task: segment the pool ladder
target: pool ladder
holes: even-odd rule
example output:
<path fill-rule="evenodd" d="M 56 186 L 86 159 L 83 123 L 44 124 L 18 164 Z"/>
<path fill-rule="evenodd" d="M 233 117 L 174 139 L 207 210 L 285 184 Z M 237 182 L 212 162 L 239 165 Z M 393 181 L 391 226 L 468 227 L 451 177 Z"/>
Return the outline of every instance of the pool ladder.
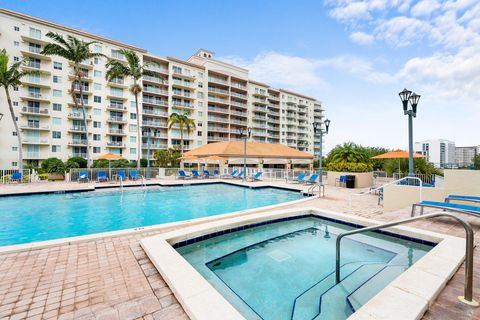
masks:
<path fill-rule="evenodd" d="M 473 261 L 474 239 L 474 233 L 469 223 L 463 219 L 452 214 L 444 212 L 438 212 L 425 215 L 400 220 L 389 223 L 381 224 L 376 226 L 366 227 L 342 233 L 337 236 L 336 243 L 336 256 L 335 279 L 336 284 L 340 283 L 341 249 L 341 242 L 342 238 L 350 235 L 362 233 L 409 223 L 414 221 L 433 218 L 442 216 L 445 217 L 449 217 L 457 221 L 464 228 L 466 236 L 465 274 L 464 295 L 457 298 L 464 303 L 473 306 L 479 306 L 479 303 L 473 299 Z"/>
<path fill-rule="evenodd" d="M 325 186 L 326 185 L 322 184 L 321 185 L 316 183 L 314 184 L 308 188 L 307 192 L 306 192 L 308 196 L 314 196 L 315 194 L 315 188 L 318 187 L 319 189 L 319 197 L 324 197 L 325 195 Z"/>

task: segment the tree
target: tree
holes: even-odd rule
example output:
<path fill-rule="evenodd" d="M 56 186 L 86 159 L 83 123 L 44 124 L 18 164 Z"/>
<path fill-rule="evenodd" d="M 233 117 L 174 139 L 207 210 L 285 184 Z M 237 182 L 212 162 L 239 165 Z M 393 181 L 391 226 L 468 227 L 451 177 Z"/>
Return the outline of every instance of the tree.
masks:
<path fill-rule="evenodd" d="M 67 160 L 67 165 L 71 164 L 72 163 L 76 163 L 77 165 L 78 166 L 72 165 L 70 165 L 70 167 L 75 168 L 87 168 L 88 163 L 87 162 L 84 158 L 80 157 L 72 157 Z"/>
<path fill-rule="evenodd" d="M 175 148 L 168 148 L 170 149 L 161 150 L 157 150 L 154 152 L 155 164 L 156 166 L 161 167 L 175 167 L 173 168 L 179 167 L 181 154 L 179 149 Z"/>
<path fill-rule="evenodd" d="M 137 168 L 140 168 L 140 161 L 142 152 L 141 145 L 142 141 L 140 121 L 140 113 L 138 101 L 138 95 L 143 91 L 139 81 L 143 75 L 155 76 L 159 74 L 144 68 L 148 65 L 142 65 L 140 59 L 136 53 L 131 50 L 121 49 L 120 52 L 126 58 L 126 63 L 113 59 L 109 59 L 106 65 L 107 69 L 106 78 L 109 82 L 116 78 L 131 77 L 133 81 L 130 90 L 133 94 L 135 98 L 135 103 L 137 118 L 136 116 L 137 124 Z"/>
<path fill-rule="evenodd" d="M 183 134 L 185 130 L 189 135 L 195 128 L 196 127 L 195 122 L 193 119 L 189 118 L 190 114 L 188 113 L 178 114 L 180 113 L 171 113 L 168 119 L 168 129 L 171 130 L 174 126 L 178 126 L 178 127 L 180 131 L 180 150 L 181 156 L 183 156 L 184 142 Z"/>
<path fill-rule="evenodd" d="M 63 175 L 66 169 L 66 167 L 64 163 L 60 159 L 53 157 L 42 161 L 41 166 L 44 172 L 49 173 L 56 173 L 61 174 Z"/>
<path fill-rule="evenodd" d="M 95 57 L 106 57 L 103 54 L 90 51 L 90 45 L 98 42 L 94 41 L 86 42 L 68 34 L 67 39 L 57 33 L 49 32 L 45 35 L 55 42 L 46 44 L 41 54 L 59 56 L 64 58 L 72 63 L 73 73 L 73 78 L 70 91 L 74 104 L 75 108 L 78 108 L 78 100 L 76 92 L 78 88 L 81 108 L 82 109 L 83 125 L 85 129 L 86 151 L 86 155 L 88 167 L 90 167 L 91 163 L 89 141 L 89 135 L 86 118 L 86 110 L 83 97 L 83 89 L 84 80 L 86 75 L 84 70 L 81 67 L 81 63 Z"/>
<path fill-rule="evenodd" d="M 35 71 L 20 70 L 20 68 L 25 61 L 23 60 L 16 62 L 9 66 L 9 57 L 5 49 L 0 50 L 0 87 L 3 87 L 5 91 L 10 113 L 14 126 L 17 137 L 18 143 L 18 161 L 19 171 L 22 172 L 23 168 L 23 156 L 21 135 L 16 118 L 11 99 L 9 89 L 12 88 L 17 87 L 21 85 L 21 80 L 24 76 L 32 74 L 39 74 Z"/>
<path fill-rule="evenodd" d="M 352 142 L 347 142 L 342 145 L 338 145 L 331 150 L 328 156 L 328 162 L 338 162 L 363 163 L 370 163 L 369 154 L 365 148 Z"/>
<path fill-rule="evenodd" d="M 476 155 L 473 159 L 473 168 L 476 170 L 480 170 L 480 154 Z"/>

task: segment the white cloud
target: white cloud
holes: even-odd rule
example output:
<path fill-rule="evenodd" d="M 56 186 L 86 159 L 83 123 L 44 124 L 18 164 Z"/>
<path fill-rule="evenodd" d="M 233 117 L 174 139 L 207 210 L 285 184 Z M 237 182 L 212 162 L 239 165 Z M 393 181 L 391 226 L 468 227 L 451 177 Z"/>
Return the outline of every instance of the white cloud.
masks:
<path fill-rule="evenodd" d="M 440 8 L 440 4 L 435 0 L 424 0 L 420 1 L 412 7 L 411 12 L 412 15 L 417 17 L 422 16 L 429 16 L 431 13 Z"/>
<path fill-rule="evenodd" d="M 350 38 L 352 42 L 362 45 L 368 45 L 373 43 L 375 38 L 374 37 L 373 35 L 365 33 L 365 32 L 358 31 L 350 34 L 349 38 Z"/>
<path fill-rule="evenodd" d="M 347 3 L 342 6 L 337 7 L 330 12 L 330 14 L 333 18 L 344 21 L 354 19 L 367 19 L 371 17 L 369 13 L 369 8 L 367 3 L 363 1 L 353 2 Z"/>
<path fill-rule="evenodd" d="M 412 44 L 412 42 L 420 40 L 431 30 L 431 27 L 426 23 L 418 19 L 400 16 L 388 20 L 382 23 L 374 30 L 377 39 L 383 40 L 394 47 L 404 47 Z"/>

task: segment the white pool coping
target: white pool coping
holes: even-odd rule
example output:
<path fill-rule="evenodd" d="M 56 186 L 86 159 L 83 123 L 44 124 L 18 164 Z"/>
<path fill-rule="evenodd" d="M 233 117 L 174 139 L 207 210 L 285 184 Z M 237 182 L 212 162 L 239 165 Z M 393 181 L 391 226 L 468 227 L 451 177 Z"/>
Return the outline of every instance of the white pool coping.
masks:
<path fill-rule="evenodd" d="M 53 247 L 97 240 L 107 238 L 129 235 L 137 233 L 154 232 L 164 232 L 170 229 L 174 229 L 186 227 L 196 224 L 204 223 L 221 219 L 249 214 L 255 211 L 277 209 L 281 207 L 301 203 L 312 200 L 313 197 L 306 197 L 302 199 L 284 202 L 272 205 L 225 213 L 199 218 L 172 222 L 148 226 L 131 228 L 114 231 L 103 232 L 86 235 L 69 237 L 28 243 L 4 246 L 0 246 L 0 254 L 5 254 L 33 250 L 44 249 Z M 289 191 L 302 193 L 304 191 L 292 188 L 290 189 L 267 184 L 257 185 L 252 186 L 233 183 L 226 181 L 205 181 L 206 183 L 196 182 L 202 184 L 218 183 L 223 182 L 227 184 L 235 185 L 247 188 L 261 188 L 265 187 L 278 188 Z M 161 186 L 193 185 L 197 183 L 188 184 L 182 181 L 176 183 L 166 184 Z M 98 189 L 95 191 L 115 191 L 114 187 L 108 188 Z M 78 190 L 79 193 L 86 190 Z M 133 190 L 134 186 L 128 189 Z M 94 189 L 89 191 L 95 192 Z"/>
<path fill-rule="evenodd" d="M 331 218 L 351 223 L 367 226 L 377 225 L 383 222 L 331 211 L 307 207 L 303 209 L 294 209 L 253 214 L 201 224 L 142 239 L 140 243 L 150 259 L 164 279 L 188 315 L 193 320 L 207 320 L 246 319 L 205 279 L 173 248 L 172 244 L 197 237 L 247 224 L 287 217 L 309 214 Z M 461 238 L 403 226 L 399 226 L 386 229 L 390 232 L 436 243 L 437 245 L 358 310 L 348 318 L 352 320 L 369 319 L 375 320 L 384 319 L 420 319 L 463 262 L 465 257 L 465 240 Z"/>

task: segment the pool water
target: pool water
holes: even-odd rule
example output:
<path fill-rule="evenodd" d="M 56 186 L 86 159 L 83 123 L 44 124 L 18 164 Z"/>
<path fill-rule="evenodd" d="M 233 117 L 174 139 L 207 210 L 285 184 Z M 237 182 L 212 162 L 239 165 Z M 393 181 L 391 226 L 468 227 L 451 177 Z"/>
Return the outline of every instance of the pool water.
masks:
<path fill-rule="evenodd" d="M 353 229 L 352 227 L 313 217 L 304 217 L 299 219 L 277 222 L 219 236 L 177 248 L 178 252 L 235 307 L 248 319 L 345 319 L 364 304 L 395 278 L 431 249 L 431 246 L 376 233 L 358 234 L 342 239 L 341 273 L 342 281 L 336 286 L 335 281 L 335 242 L 337 234 Z"/>
<path fill-rule="evenodd" d="M 231 212 L 271 205 L 304 198 L 302 193 L 293 191 L 270 188 L 261 188 L 253 189 L 220 183 L 212 184 L 171 187 L 126 188 L 122 191 L 118 190 L 38 195 L 0 197 L 0 246 L 19 244 L 126 229 L 211 216 Z"/>

